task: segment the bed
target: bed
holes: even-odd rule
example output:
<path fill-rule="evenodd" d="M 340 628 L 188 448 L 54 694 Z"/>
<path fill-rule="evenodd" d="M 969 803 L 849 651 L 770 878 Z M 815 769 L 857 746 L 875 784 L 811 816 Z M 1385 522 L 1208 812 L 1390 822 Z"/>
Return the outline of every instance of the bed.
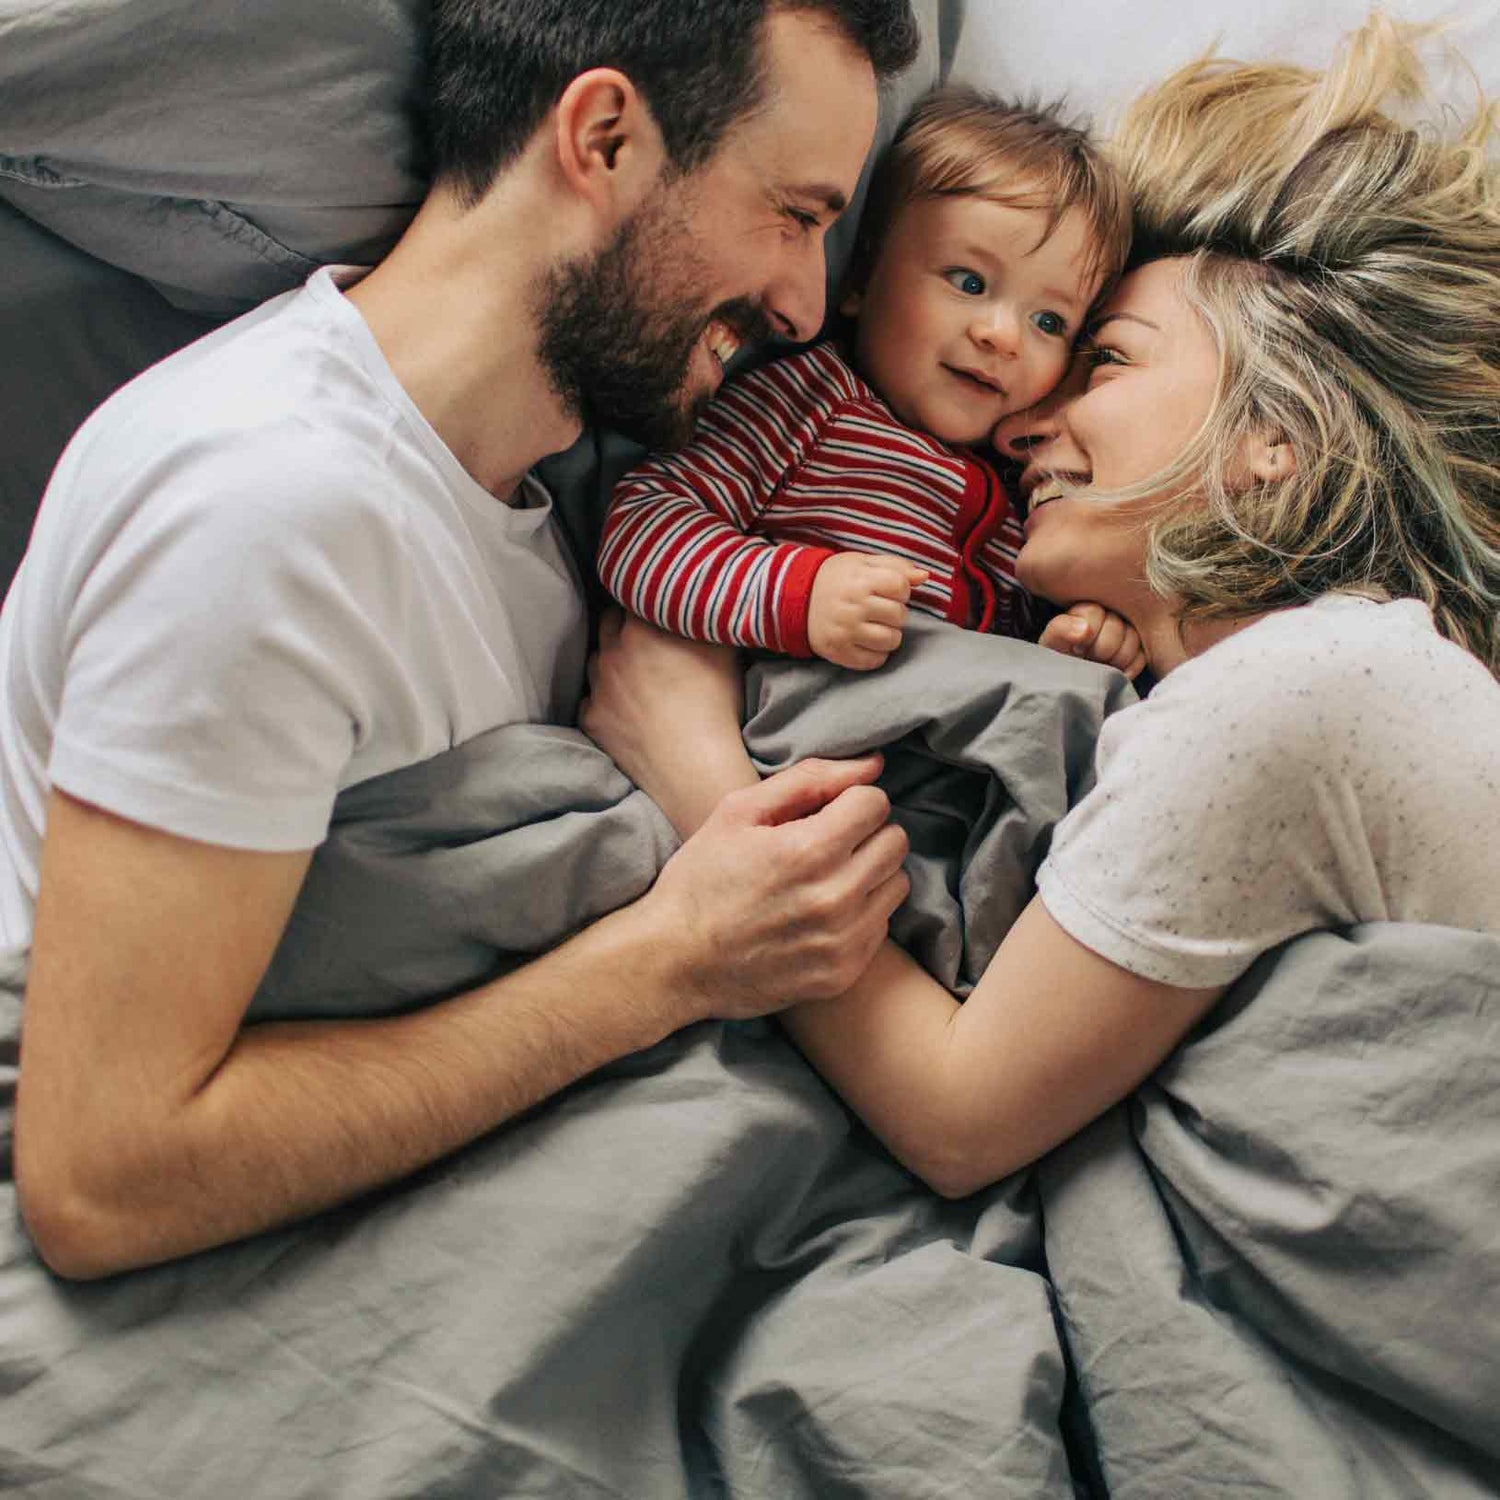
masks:
<path fill-rule="evenodd" d="M 1388 924 L 1305 936 L 1264 957 L 1148 1086 L 1035 1167 L 957 1203 L 927 1193 L 858 1125 L 769 1023 L 704 1024 L 608 1069 L 410 1181 L 303 1225 L 97 1285 L 68 1285 L 42 1270 L 0 1190 L 0 1489 L 38 1497 L 732 1497 L 1123 1496 L 1484 1496 L 1500 1492 L 1500 941 L 1454 930 Z M 0 11 L 0 395 L 8 440 L 0 475 L 8 572 L 55 454 L 80 416 L 130 373 L 326 261 L 377 256 L 421 194 L 422 160 L 410 123 L 422 8 L 412 0 L 258 6 L 247 66 L 245 9 L 229 0 L 92 0 L 61 7 L 27 2 Z M 346 793 L 252 1012 L 262 1018 L 399 1010 L 521 961 L 647 885 L 674 845 L 662 815 L 574 730 L 514 725 Z M 887 745 L 886 783 L 913 842 L 913 894 L 897 933 L 955 991 L 970 986 L 1022 902 L 1055 822 L 1087 788 L 1098 727 L 1132 698 L 1118 675 L 1023 645 L 923 623 L 879 678 L 848 679 L 822 663 L 760 662 L 747 683 L 747 741 L 762 767 Z M 1102 119 L 1139 84 L 1223 34 L 1235 52 L 1315 56 L 1358 12 L 1335 4 L 1310 29 L 1290 5 L 1181 18 L 1178 7 L 933 4 L 912 91 L 944 73 L 1051 96 L 1063 88 Z M 592 438 L 548 467 L 577 544 L 587 549 L 621 444 Z M 1481 7 L 1463 34 L 1471 58 L 1496 83 L 1496 36 Z"/>

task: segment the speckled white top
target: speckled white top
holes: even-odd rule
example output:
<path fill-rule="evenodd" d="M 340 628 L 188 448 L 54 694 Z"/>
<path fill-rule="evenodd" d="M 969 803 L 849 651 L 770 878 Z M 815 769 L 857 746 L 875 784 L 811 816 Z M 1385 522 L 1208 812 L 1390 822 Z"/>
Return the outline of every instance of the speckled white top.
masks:
<path fill-rule="evenodd" d="M 1476 658 L 1439 636 L 1424 604 L 1334 595 L 1265 617 L 1177 668 L 1141 703 L 1107 720 L 1099 741 L 1097 786 L 1060 824 L 1037 883 L 1048 912 L 1080 943 L 1134 973 L 1174 985 L 1209 988 L 1231 982 L 1261 953 L 1302 931 L 1384 919 L 1500 932 L 1500 686 Z"/>

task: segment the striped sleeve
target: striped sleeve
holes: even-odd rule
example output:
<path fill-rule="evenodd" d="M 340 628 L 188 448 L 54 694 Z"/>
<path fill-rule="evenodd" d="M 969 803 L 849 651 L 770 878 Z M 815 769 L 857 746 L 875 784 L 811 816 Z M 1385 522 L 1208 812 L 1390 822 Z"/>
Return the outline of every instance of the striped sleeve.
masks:
<path fill-rule="evenodd" d="M 808 607 L 817 571 L 833 550 L 794 542 L 773 542 L 752 533 L 781 483 L 806 460 L 834 412 L 858 394 L 854 376 L 830 348 L 821 346 L 762 368 L 725 386 L 703 415 L 691 445 L 675 454 L 650 457 L 623 479 L 613 495 L 597 562 L 603 583 L 625 608 L 679 636 L 809 656 Z"/>

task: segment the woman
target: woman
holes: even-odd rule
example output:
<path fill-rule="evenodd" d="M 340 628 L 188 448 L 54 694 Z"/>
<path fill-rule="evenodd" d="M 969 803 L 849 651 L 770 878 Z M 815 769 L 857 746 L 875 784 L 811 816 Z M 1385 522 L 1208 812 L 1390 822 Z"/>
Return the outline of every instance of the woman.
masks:
<path fill-rule="evenodd" d="M 1302 931 L 1392 919 L 1500 933 L 1500 630 L 1500 230 L 1494 169 L 1485 160 L 1488 113 L 1455 145 L 1397 127 L 1374 106 L 1418 77 L 1407 35 L 1379 19 L 1361 31 L 1329 74 L 1198 64 L 1173 78 L 1128 118 L 1119 147 L 1136 189 L 1145 249 L 1094 322 L 1080 378 L 1046 409 L 1005 423 L 996 441 L 1021 462 L 1029 505 L 1021 580 L 1059 606 L 1093 599 L 1137 627 L 1159 685 L 1147 701 L 1108 722 L 1099 744 L 1097 785 L 1059 825 L 1033 900 L 962 1007 L 889 943 L 850 992 L 785 1014 L 803 1051 L 905 1163 L 945 1194 L 964 1194 L 1036 1158 L 1125 1095 L 1157 1066 L 1256 957 Z M 755 775 L 737 741 L 737 679 L 728 658 L 631 627 L 606 633 L 585 725 L 688 832 Z"/>

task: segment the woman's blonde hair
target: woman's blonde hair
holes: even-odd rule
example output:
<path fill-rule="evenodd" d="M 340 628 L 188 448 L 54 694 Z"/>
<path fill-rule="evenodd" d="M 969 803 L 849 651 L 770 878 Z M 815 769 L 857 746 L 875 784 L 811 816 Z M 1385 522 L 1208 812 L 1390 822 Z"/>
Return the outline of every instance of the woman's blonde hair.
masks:
<path fill-rule="evenodd" d="M 1131 244 L 1131 208 L 1120 173 L 1083 127 L 1064 120 L 1056 107 L 1011 103 L 971 86 L 949 85 L 929 93 L 915 105 L 874 170 L 850 266 L 849 285 L 857 290 L 869 276 L 893 222 L 907 203 L 928 197 L 973 196 L 1046 214 L 1044 238 L 1050 235 L 1067 212 L 1078 210 L 1090 230 L 1086 276 L 1107 289 L 1122 271 Z"/>
<path fill-rule="evenodd" d="M 1138 490 L 1195 497 L 1163 508 L 1152 526 L 1146 575 L 1155 591 L 1181 602 L 1181 619 L 1230 618 L 1291 605 L 1336 589 L 1424 600 L 1442 631 L 1500 672 L 1500 217 L 1495 166 L 1486 153 L 1495 110 L 1484 103 L 1456 139 L 1396 122 L 1385 106 L 1420 101 L 1423 75 L 1415 47 L 1422 33 L 1377 15 L 1348 39 L 1334 65 L 1322 75 L 1289 66 L 1200 61 L 1176 73 L 1129 111 L 1113 145 L 1136 204 L 1136 261 L 1186 255 L 1185 291 L 1216 336 L 1222 366 L 1209 421 L 1181 458 Z M 1267 439 L 1288 444 L 1296 462 L 1288 477 L 1247 486 L 1240 465 L 1248 443 Z"/>

